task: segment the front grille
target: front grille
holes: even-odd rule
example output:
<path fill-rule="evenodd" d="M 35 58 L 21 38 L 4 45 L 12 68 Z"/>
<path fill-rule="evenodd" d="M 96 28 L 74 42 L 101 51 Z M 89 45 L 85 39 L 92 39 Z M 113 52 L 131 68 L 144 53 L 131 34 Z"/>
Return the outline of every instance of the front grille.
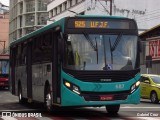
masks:
<path fill-rule="evenodd" d="M 117 82 L 128 81 L 128 80 L 133 78 L 133 76 L 134 78 L 136 74 L 140 72 L 140 70 L 139 69 L 135 70 L 127 71 L 78 71 L 66 69 L 64 69 L 65 72 L 71 75 L 75 78 L 82 81 L 87 82 Z"/>
<path fill-rule="evenodd" d="M 85 100 L 88 101 L 103 101 L 99 98 L 102 96 L 112 96 L 112 98 L 113 96 L 112 101 L 117 100 L 126 100 L 128 96 L 130 93 L 130 91 L 124 91 L 122 92 L 109 92 L 101 93 L 95 92 L 97 93 L 93 92 L 82 92 L 81 96 L 84 97 Z M 105 101 L 109 101 L 107 100 L 102 100 Z"/>

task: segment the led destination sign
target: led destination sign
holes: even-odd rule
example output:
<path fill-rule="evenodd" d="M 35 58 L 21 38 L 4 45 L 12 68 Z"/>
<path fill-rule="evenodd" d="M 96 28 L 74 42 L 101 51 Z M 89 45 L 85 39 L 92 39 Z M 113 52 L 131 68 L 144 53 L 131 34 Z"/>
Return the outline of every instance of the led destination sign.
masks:
<path fill-rule="evenodd" d="M 92 19 L 94 20 L 90 19 L 69 19 L 67 24 L 67 28 L 73 28 L 77 29 L 90 28 L 105 29 L 135 29 L 135 26 L 133 22 L 132 21 L 122 20 L 117 20 L 119 19 L 115 20 L 99 19 Z"/>
<path fill-rule="evenodd" d="M 74 27 L 77 28 L 107 28 L 108 22 L 104 21 L 76 21 L 78 20 L 74 21 Z"/>

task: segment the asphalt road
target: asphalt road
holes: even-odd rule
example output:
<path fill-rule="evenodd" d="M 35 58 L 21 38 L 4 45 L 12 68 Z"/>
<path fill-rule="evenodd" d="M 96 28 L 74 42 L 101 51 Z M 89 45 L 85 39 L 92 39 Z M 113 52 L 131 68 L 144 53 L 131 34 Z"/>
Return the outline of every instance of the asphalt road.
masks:
<path fill-rule="evenodd" d="M 66 109 L 59 111 L 57 111 L 53 113 L 49 113 L 45 112 L 42 106 L 42 104 L 34 104 L 28 105 L 30 104 L 24 104 L 22 105 L 18 103 L 18 97 L 16 96 L 11 95 L 11 93 L 7 90 L 1 90 L 0 93 L 0 112 L 12 112 L 19 113 L 24 115 L 28 115 L 28 113 L 37 113 L 38 116 L 33 118 L 33 117 L 28 118 L 24 116 L 22 117 L 23 116 L 15 116 L 11 118 L 6 117 L 0 118 L 0 120 L 2 119 L 3 120 L 27 120 L 52 120 L 84 120 L 111 120 L 124 120 L 122 119 L 129 120 L 159 120 L 160 118 L 160 103 L 156 104 L 152 104 L 149 100 L 146 100 L 142 99 L 140 104 L 136 105 L 126 104 L 128 105 L 121 105 L 121 107 L 119 113 L 116 115 L 111 115 L 106 112 L 105 107 L 100 107 L 95 108 L 89 107 L 73 109 Z M 20 117 L 22 118 L 20 119 L 19 117 Z"/>

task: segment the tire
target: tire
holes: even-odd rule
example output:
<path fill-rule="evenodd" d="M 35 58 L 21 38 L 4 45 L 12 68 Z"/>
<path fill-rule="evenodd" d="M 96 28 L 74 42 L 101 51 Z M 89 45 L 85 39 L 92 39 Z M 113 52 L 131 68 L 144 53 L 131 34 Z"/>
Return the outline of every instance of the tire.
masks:
<path fill-rule="evenodd" d="M 152 103 L 158 103 L 159 101 L 157 95 L 157 93 L 155 92 L 151 92 L 150 99 Z"/>
<path fill-rule="evenodd" d="M 120 108 L 120 107 L 119 103 L 118 105 L 106 105 L 106 109 L 108 113 L 113 114 L 117 114 Z"/>
<path fill-rule="evenodd" d="M 46 111 L 51 112 L 52 112 L 53 108 L 52 103 L 51 91 L 49 86 L 50 85 L 46 86 L 45 90 L 44 94 L 45 92 L 44 97 L 44 106 L 46 110 Z"/>
<path fill-rule="evenodd" d="M 25 100 L 22 96 L 22 87 L 21 86 L 17 87 L 20 88 L 18 90 L 18 94 L 19 102 L 20 104 L 25 103 Z"/>

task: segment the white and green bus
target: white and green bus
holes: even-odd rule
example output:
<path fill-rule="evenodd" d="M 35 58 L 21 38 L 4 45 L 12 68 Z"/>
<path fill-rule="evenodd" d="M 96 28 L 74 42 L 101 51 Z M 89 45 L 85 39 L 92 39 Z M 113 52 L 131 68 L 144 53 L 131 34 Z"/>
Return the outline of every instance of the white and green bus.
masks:
<path fill-rule="evenodd" d="M 122 17 L 108 16 L 90 16 L 82 15 L 84 16 L 67 17 L 39 29 L 11 43 L 10 48 L 10 89 L 13 94 L 19 96 L 19 102 L 22 103 L 26 100 L 30 102 L 36 101 L 44 103 L 48 111 L 58 107 L 79 107 L 90 106 L 94 107 L 101 106 L 106 106 L 106 111 L 113 113 L 118 113 L 121 104 L 138 104 L 140 101 L 140 90 L 139 86 L 140 82 L 140 40 L 138 37 L 138 30 L 136 22 L 132 19 Z"/>

